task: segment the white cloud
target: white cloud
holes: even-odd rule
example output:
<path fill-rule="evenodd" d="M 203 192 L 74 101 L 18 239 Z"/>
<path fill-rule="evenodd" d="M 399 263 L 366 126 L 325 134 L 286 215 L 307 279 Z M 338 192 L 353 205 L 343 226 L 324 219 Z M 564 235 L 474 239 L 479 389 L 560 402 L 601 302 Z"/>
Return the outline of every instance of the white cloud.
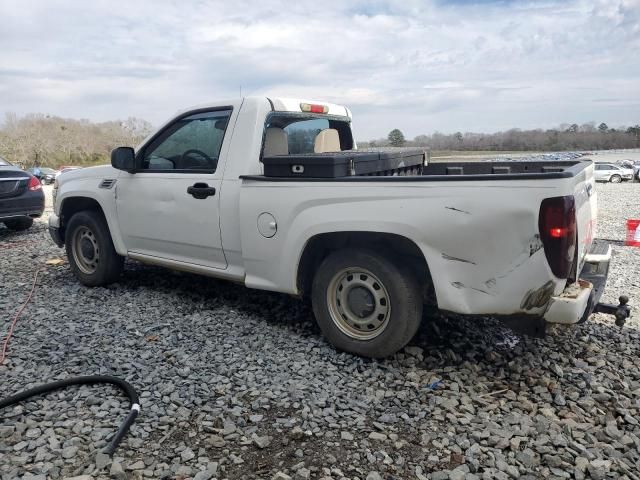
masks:
<path fill-rule="evenodd" d="M 0 111 L 39 112 L 101 120 L 136 115 L 158 123 L 177 110 L 212 99 L 237 96 L 241 85 L 244 93 L 323 98 L 352 106 L 359 138 L 381 137 L 392 128 L 401 128 L 408 137 L 435 131 L 488 131 L 513 127 L 549 127 L 565 122 L 604 121 L 611 125 L 639 123 L 640 94 L 638 53 L 640 45 L 640 0 L 504 1 L 473 3 L 454 0 L 303 1 L 256 2 L 251 0 L 182 2 L 141 0 L 134 2 L 100 0 L 95 2 L 4 0 L 0 5 Z"/>

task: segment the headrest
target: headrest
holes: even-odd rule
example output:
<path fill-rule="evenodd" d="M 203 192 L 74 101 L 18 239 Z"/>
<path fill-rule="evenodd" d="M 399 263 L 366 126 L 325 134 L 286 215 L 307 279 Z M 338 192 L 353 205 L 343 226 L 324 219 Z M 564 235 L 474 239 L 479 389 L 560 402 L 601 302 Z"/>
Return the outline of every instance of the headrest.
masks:
<path fill-rule="evenodd" d="M 286 155 L 289 153 L 288 144 L 288 135 L 283 129 L 275 127 L 270 127 L 266 129 L 263 156 Z"/>
<path fill-rule="evenodd" d="M 337 152 L 341 151 L 339 136 L 338 131 L 335 129 L 328 128 L 320 131 L 315 139 L 314 152 L 316 153 L 333 152 Z"/>

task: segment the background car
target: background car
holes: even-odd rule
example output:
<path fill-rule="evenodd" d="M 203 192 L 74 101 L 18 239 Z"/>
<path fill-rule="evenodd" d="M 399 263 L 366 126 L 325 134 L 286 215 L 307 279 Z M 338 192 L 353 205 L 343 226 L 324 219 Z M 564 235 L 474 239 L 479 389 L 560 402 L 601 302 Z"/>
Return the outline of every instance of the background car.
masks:
<path fill-rule="evenodd" d="M 47 167 L 34 167 L 26 170 L 40 180 L 42 184 L 51 184 L 54 182 L 58 172 L 55 169 Z"/>
<path fill-rule="evenodd" d="M 595 180 L 604 182 L 619 183 L 625 180 L 633 180 L 634 176 L 634 169 L 624 168 L 613 164 L 597 163 L 595 165 Z"/>
<path fill-rule="evenodd" d="M 0 157 L 0 222 L 4 223 L 7 228 L 18 231 L 30 228 L 33 223 L 33 219 L 41 216 L 45 206 L 45 200 L 40 181 L 36 177 L 17 167 Z"/>
<path fill-rule="evenodd" d="M 640 160 L 636 160 L 626 159 L 628 160 L 623 160 L 617 163 L 623 168 L 629 168 L 633 169 L 634 173 L 634 178 L 639 181 L 640 181 Z"/>
<path fill-rule="evenodd" d="M 51 184 L 54 182 L 57 175 L 57 170 L 47 167 L 41 167 L 41 175 L 40 179 L 43 184 Z"/>

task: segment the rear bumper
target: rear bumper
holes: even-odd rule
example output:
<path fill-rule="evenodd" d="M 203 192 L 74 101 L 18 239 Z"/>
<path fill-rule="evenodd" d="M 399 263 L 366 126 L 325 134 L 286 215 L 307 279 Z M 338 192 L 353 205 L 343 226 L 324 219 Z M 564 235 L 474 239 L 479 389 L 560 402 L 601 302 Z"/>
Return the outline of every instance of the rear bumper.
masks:
<path fill-rule="evenodd" d="M 41 189 L 36 191 L 27 191 L 23 194 L 16 197 L 4 198 L 0 199 L 0 221 L 15 218 L 25 217 L 36 218 L 41 216 L 44 210 L 45 204 L 44 194 Z"/>
<path fill-rule="evenodd" d="M 543 318 L 549 323 L 572 324 L 584 322 L 593 311 L 594 307 L 599 301 L 606 285 L 611 257 L 611 247 L 608 243 L 595 241 L 590 252 L 586 257 L 584 265 L 577 282 L 570 285 L 558 296 L 552 297 Z"/>

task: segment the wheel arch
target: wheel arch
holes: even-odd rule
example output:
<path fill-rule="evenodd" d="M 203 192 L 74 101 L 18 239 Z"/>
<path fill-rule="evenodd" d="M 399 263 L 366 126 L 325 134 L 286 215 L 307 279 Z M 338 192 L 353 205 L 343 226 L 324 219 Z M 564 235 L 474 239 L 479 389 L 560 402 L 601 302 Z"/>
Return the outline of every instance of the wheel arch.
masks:
<path fill-rule="evenodd" d="M 318 267 L 330 253 L 343 248 L 364 248 L 389 255 L 393 260 L 407 261 L 423 288 L 423 298 L 425 303 L 437 306 L 437 302 L 430 269 L 423 253 L 415 242 L 404 236 L 392 233 L 368 231 L 343 231 L 341 232 L 331 232 L 318 234 L 308 239 L 301 255 L 297 268 L 296 282 L 298 291 L 304 296 L 309 296 L 314 275 Z"/>
<path fill-rule="evenodd" d="M 60 235 L 63 242 L 65 241 L 66 233 L 66 227 L 73 215 L 81 211 L 94 211 L 100 214 L 106 223 L 115 248 L 118 253 L 122 255 L 127 253 L 123 249 L 122 243 L 118 237 L 114 233 L 114 227 L 100 202 L 94 198 L 86 196 L 73 196 L 62 199 L 60 210 Z"/>

